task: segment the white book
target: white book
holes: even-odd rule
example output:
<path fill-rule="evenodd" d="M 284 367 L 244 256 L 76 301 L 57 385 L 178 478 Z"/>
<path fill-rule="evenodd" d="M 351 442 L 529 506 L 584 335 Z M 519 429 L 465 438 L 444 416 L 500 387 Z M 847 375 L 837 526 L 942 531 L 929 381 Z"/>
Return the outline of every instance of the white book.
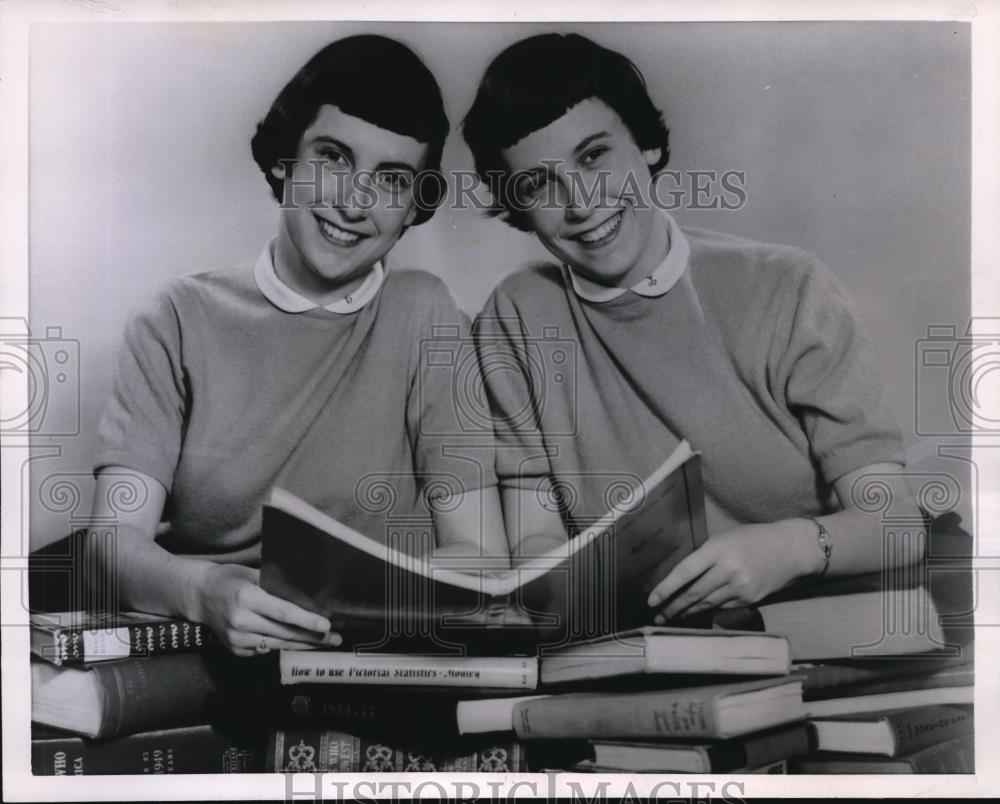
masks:
<path fill-rule="evenodd" d="M 536 689 L 538 682 L 538 663 L 536 657 L 518 656 L 484 657 L 456 657 L 397 654 L 359 654 L 353 651 L 282 650 L 279 657 L 281 684 L 288 685 L 303 683 L 462 687 L 528 689 Z"/>

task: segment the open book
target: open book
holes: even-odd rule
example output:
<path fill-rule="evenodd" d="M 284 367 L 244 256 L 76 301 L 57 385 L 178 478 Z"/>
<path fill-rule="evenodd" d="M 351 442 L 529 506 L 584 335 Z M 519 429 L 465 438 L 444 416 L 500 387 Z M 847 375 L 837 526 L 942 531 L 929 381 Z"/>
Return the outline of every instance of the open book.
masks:
<path fill-rule="evenodd" d="M 707 539 L 699 456 L 685 442 L 617 507 L 558 548 L 503 571 L 488 568 L 490 559 L 462 557 L 434 560 L 429 549 L 407 552 L 353 530 L 283 490 L 275 489 L 263 512 L 263 538 L 260 583 L 266 591 L 329 617 L 348 645 L 377 649 L 413 641 L 497 653 L 596 637 L 650 623 L 653 613 L 645 603 L 650 590 L 683 558 Z M 425 548 L 433 548 L 433 529 L 426 523 L 424 533 L 414 534 L 412 521 L 401 535 L 423 537 Z"/>

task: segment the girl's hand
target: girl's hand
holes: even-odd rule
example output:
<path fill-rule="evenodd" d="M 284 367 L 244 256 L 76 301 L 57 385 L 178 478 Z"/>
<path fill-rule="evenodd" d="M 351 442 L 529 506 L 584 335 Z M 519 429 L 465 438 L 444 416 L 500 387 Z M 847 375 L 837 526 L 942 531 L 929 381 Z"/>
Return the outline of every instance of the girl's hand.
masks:
<path fill-rule="evenodd" d="M 342 643 L 341 635 L 332 632 L 329 620 L 266 592 L 258 586 L 259 570 L 235 564 L 212 565 L 201 578 L 201 583 L 196 595 L 199 615 L 196 619 L 208 625 L 229 649 L 238 656 L 248 656 L 276 649 L 307 649 L 336 646 Z"/>
<path fill-rule="evenodd" d="M 648 599 L 649 606 L 661 609 L 653 620 L 659 625 L 669 619 L 691 615 L 707 609 L 737 607 L 754 603 L 799 578 L 821 569 L 823 565 L 822 553 L 817 545 L 815 523 L 804 520 L 783 520 L 777 523 L 744 525 L 711 537 L 700 547 L 682 560 L 654 589 Z"/>

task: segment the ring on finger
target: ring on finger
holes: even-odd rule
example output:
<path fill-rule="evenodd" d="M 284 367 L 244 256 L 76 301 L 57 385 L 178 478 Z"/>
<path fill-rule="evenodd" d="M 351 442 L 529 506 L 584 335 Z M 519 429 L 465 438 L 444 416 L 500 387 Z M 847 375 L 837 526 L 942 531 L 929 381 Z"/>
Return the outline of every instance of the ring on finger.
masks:
<path fill-rule="evenodd" d="M 263 655 L 268 654 L 272 649 L 268 646 L 266 638 L 261 638 L 260 642 L 256 646 L 255 650 L 258 655 Z"/>

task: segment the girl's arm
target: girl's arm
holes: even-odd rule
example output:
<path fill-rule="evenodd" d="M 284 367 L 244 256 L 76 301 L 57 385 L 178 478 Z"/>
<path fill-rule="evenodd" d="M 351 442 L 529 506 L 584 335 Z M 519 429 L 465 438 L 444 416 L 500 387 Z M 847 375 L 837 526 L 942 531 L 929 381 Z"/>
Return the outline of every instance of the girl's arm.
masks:
<path fill-rule="evenodd" d="M 512 487 L 504 487 L 501 492 L 504 522 L 507 530 L 512 562 L 515 566 L 547 553 L 567 543 L 568 537 L 562 518 L 557 511 L 543 506 L 536 492 Z"/>
<path fill-rule="evenodd" d="M 903 544 L 885 545 L 881 515 L 859 510 L 853 501 L 852 486 L 862 475 L 875 474 L 890 488 L 895 509 L 919 519 L 921 513 L 906 482 L 903 466 L 888 463 L 869 465 L 842 476 L 833 485 L 843 511 L 817 518 L 829 534 L 830 553 L 828 566 L 820 543 L 818 522 L 807 518 L 788 519 L 773 523 L 743 525 L 711 538 L 677 565 L 649 596 L 649 605 L 660 610 L 656 620 L 685 616 L 710 608 L 731 608 L 753 603 L 797 580 L 810 577 L 860 574 L 916 563 L 923 558 L 925 546 L 919 535 Z"/>
<path fill-rule="evenodd" d="M 457 504 L 455 498 L 442 500 L 435 506 L 434 517 L 437 535 L 437 545 L 434 556 L 474 556 L 492 559 L 484 569 L 503 569 L 508 567 L 510 555 L 498 491 L 495 485 L 485 488 L 459 493 Z"/>
<path fill-rule="evenodd" d="M 258 570 L 248 567 L 174 555 L 156 543 L 154 539 L 167 496 L 166 489 L 149 475 L 123 467 L 110 466 L 98 473 L 93 512 L 96 517 L 117 515 L 117 537 L 112 545 L 91 531 L 87 536 L 86 551 L 89 566 L 100 568 L 99 576 L 90 582 L 117 584 L 117 600 L 126 608 L 178 617 L 207 624 L 234 654 L 251 655 L 262 645 L 268 649 L 287 648 L 307 648 L 340 644 L 340 636 L 330 632 L 331 624 L 327 619 L 267 593 L 258 586 Z M 127 513 L 110 509 L 108 502 L 111 483 L 120 483 L 122 474 L 131 475 L 149 491 L 145 502 L 135 510 Z"/>

